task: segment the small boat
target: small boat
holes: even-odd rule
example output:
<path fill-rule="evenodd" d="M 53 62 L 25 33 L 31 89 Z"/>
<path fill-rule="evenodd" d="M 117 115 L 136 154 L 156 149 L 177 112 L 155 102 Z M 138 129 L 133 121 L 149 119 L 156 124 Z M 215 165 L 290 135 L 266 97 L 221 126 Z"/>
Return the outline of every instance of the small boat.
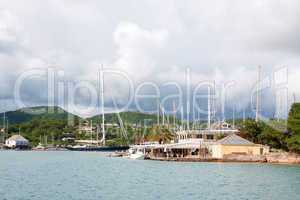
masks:
<path fill-rule="evenodd" d="M 131 159 L 138 160 L 144 160 L 145 158 L 145 153 L 140 149 L 133 149 L 131 148 L 127 151 L 129 152 L 129 156 L 127 156 Z"/>
<path fill-rule="evenodd" d="M 46 147 L 45 147 L 40 143 L 35 147 L 31 149 L 37 151 L 42 151 L 46 150 Z"/>

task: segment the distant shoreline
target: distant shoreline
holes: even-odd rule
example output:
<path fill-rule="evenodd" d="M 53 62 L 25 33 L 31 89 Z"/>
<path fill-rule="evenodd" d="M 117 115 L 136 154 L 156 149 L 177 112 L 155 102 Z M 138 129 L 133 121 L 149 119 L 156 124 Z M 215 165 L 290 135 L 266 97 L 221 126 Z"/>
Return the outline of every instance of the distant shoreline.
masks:
<path fill-rule="evenodd" d="M 244 157 L 238 156 L 223 159 L 209 158 L 188 158 L 190 157 L 182 158 L 166 158 L 160 157 L 158 158 L 148 157 L 144 160 L 156 161 L 173 162 L 198 162 L 221 163 L 255 163 L 268 164 L 291 165 L 300 165 L 300 155 L 295 153 L 289 153 L 283 152 L 285 153 L 272 153 L 266 156 L 264 156 L 258 159 L 253 157 L 245 156 Z M 30 150 L 32 149 L 24 150 L 4 149 L 0 149 L 0 152 L 9 152 L 7 151 L 16 152 L 75 152 L 65 149 L 60 149 L 54 150 L 56 149 L 44 150 Z M 80 152 L 91 152 L 98 153 L 103 155 L 107 155 L 109 157 L 123 157 L 121 156 L 111 156 L 111 153 L 116 153 L 113 151 L 109 151 L 105 152 L 99 151 L 77 151 Z"/>

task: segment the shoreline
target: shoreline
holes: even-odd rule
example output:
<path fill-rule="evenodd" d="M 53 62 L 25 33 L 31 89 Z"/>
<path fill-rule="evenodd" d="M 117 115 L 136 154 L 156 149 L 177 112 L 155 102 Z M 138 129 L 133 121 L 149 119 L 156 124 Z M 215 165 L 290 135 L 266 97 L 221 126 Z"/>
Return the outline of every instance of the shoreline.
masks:
<path fill-rule="evenodd" d="M 300 163 L 293 163 L 275 162 L 267 162 L 249 161 L 242 161 L 224 160 L 199 160 L 195 161 L 189 160 L 180 160 L 182 161 L 174 160 L 168 160 L 150 159 L 145 159 L 151 161 L 165 162 L 182 163 L 203 163 L 224 164 L 228 163 L 229 164 L 256 164 L 273 165 L 291 166 L 295 166 L 300 167 Z"/>
<path fill-rule="evenodd" d="M 300 166 L 300 155 L 298 154 L 292 153 L 288 153 L 284 152 L 286 153 L 272 153 L 268 155 L 259 158 L 255 157 L 243 156 L 239 156 L 227 158 L 220 159 L 216 158 L 206 158 L 188 157 L 174 158 L 168 157 L 170 158 L 164 157 L 147 157 L 143 160 L 155 161 L 170 162 L 197 162 L 220 163 L 247 163 L 266 164 L 287 165 Z M 53 149 L 49 150 L 22 150 L 4 149 L 0 149 L 0 152 L 73 152 L 66 149 L 56 149 L 58 150 Z M 104 154 L 108 157 L 125 157 L 126 152 L 116 152 L 112 151 L 110 152 L 105 152 Z M 80 152 L 92 152 L 99 153 L 103 154 L 103 152 L 91 151 L 77 151 Z"/>
<path fill-rule="evenodd" d="M 283 152 L 285 153 L 271 153 L 267 155 L 261 156 L 255 156 L 233 155 L 229 155 L 223 158 L 210 158 L 188 157 L 182 157 L 178 158 L 166 157 L 147 157 L 144 159 L 149 160 L 157 161 L 176 162 L 204 162 L 225 163 L 264 163 L 271 164 L 296 165 L 300 165 L 300 156 L 299 154 L 291 153 Z"/>

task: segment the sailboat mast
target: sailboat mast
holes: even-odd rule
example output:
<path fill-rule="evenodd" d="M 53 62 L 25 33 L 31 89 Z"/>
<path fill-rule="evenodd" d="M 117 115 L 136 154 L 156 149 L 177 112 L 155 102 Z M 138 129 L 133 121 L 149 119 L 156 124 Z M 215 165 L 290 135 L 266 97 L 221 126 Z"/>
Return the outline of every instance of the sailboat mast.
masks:
<path fill-rule="evenodd" d="M 233 128 L 235 128 L 235 106 L 233 106 L 233 120 L 232 118 L 233 122 Z"/>
<path fill-rule="evenodd" d="M 6 129 L 6 114 L 4 111 L 3 116 L 3 143 L 5 143 L 5 139 Z"/>
<path fill-rule="evenodd" d="M 5 128 L 5 124 L 6 114 L 4 111 L 3 116 L 3 128 Z"/>
<path fill-rule="evenodd" d="M 90 120 L 90 128 L 91 142 L 92 145 L 93 141 L 92 143 L 93 140 L 93 129 L 92 120 Z"/>
<path fill-rule="evenodd" d="M 103 65 L 101 65 L 100 73 L 101 89 L 101 104 L 102 120 L 102 131 L 103 139 L 102 137 L 103 143 L 104 147 L 105 145 L 105 126 L 104 128 L 105 121 L 104 106 L 104 80 L 103 69 Z"/>
<path fill-rule="evenodd" d="M 243 110 L 243 124 L 245 124 L 246 117 L 245 114 L 245 107 Z"/>
<path fill-rule="evenodd" d="M 187 115 L 186 118 L 187 124 L 187 130 L 191 130 L 190 129 L 189 125 L 190 127 L 189 121 L 190 121 L 189 119 L 190 115 L 189 117 L 190 113 L 190 70 L 188 67 L 186 70 L 186 81 L 187 89 L 186 87 L 187 91 L 187 102 L 186 104 L 187 108 L 186 106 L 187 112 L 186 111 Z"/>
<path fill-rule="evenodd" d="M 258 75 L 257 80 L 258 78 L 257 82 L 256 101 L 256 114 L 255 121 L 258 122 L 259 120 L 260 108 L 261 104 L 260 99 L 261 101 L 260 91 L 259 91 L 261 88 L 260 89 L 261 85 L 260 87 L 261 82 L 260 84 L 261 80 L 261 66 L 258 66 L 258 72 L 257 77 Z"/>
<path fill-rule="evenodd" d="M 165 118 L 164 109 L 161 105 L 162 115 L 162 124 L 164 127 L 165 123 Z"/>
<path fill-rule="evenodd" d="M 9 122 L 7 118 L 6 120 L 6 131 L 4 135 L 4 142 L 6 137 L 7 137 L 9 130 Z"/>
<path fill-rule="evenodd" d="M 176 126 L 176 124 L 175 126 L 176 116 L 176 110 L 175 103 L 173 100 L 173 123 L 174 131 Z"/>
<path fill-rule="evenodd" d="M 293 103 L 296 103 L 296 95 L 297 94 L 293 93 Z"/>
<path fill-rule="evenodd" d="M 157 126 L 161 125 L 160 124 L 160 105 L 159 98 L 157 98 Z"/>
<path fill-rule="evenodd" d="M 211 107 L 210 103 L 211 105 L 210 99 L 211 101 L 210 96 L 210 91 L 211 93 L 210 89 L 210 85 L 208 88 L 208 103 L 207 101 L 208 106 L 207 104 L 208 110 L 208 115 L 207 128 L 210 129 L 211 123 Z"/>
<path fill-rule="evenodd" d="M 181 106 L 181 129 L 184 130 L 184 121 L 183 123 L 184 117 L 184 112 L 183 114 L 184 110 L 183 112 L 183 106 Z"/>

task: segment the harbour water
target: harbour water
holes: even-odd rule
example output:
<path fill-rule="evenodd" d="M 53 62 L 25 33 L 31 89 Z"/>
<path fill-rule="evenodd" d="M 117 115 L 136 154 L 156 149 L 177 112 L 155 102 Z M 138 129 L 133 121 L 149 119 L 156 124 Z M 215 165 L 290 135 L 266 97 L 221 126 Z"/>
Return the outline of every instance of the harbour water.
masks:
<path fill-rule="evenodd" d="M 284 165 L 258 164 L 232 163 L 186 163 L 132 160 L 121 158 L 111 158 L 97 152 L 64 152 L 0 151 L 0 199 L 15 200 L 22 199 L 52 199 L 57 200 L 66 199 L 70 200 L 107 199 L 200 199 L 268 199 L 277 200 L 300 199 L 300 166 Z"/>

